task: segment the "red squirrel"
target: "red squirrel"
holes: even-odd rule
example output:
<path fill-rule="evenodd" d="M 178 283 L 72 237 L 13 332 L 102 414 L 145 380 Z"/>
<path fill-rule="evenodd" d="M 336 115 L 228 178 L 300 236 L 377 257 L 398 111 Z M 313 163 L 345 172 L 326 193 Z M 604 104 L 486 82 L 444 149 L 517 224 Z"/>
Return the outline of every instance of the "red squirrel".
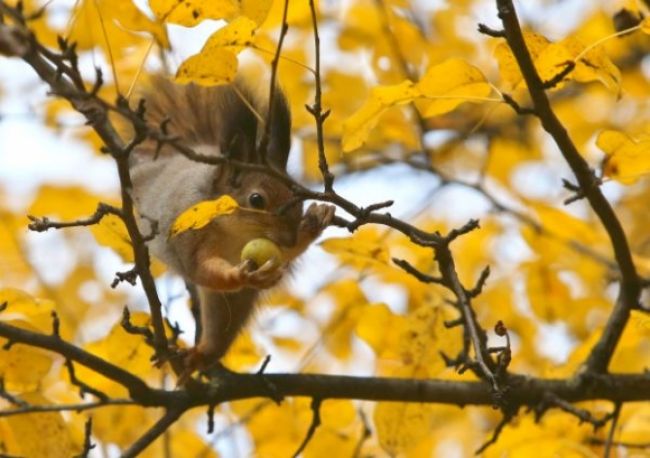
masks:
<path fill-rule="evenodd" d="M 288 263 L 305 251 L 330 223 L 334 215 L 334 206 L 313 203 L 304 214 L 301 204 L 288 205 L 293 197 L 292 191 L 282 182 L 265 173 L 237 169 L 230 164 L 212 165 L 190 160 L 168 144 L 158 150 L 152 140 L 143 144 L 133 152 L 131 164 L 133 194 L 143 234 L 151 230 L 151 221 L 157 221 L 158 234 L 148 243 L 152 253 L 187 281 L 195 285 L 199 293 L 201 333 L 198 343 L 185 358 L 187 377 L 193 370 L 209 367 L 223 357 L 252 312 L 260 291 L 275 285 L 286 272 Z M 259 149 L 269 108 L 268 99 L 255 94 L 249 81 L 237 79 L 230 85 L 207 87 L 195 85 L 178 85 L 159 75 L 151 78 L 151 84 L 142 94 L 145 101 L 146 121 L 155 128 L 166 120 L 167 132 L 195 151 L 207 155 L 224 156 L 241 162 L 263 164 Z M 235 213 L 218 217 L 203 229 L 187 231 L 170 239 L 168 230 L 181 212 L 201 201 L 215 199 L 224 194 L 231 195 L 240 206 L 264 211 Z M 275 93 L 271 110 L 266 164 L 285 171 L 290 147 L 290 113 L 284 94 L 278 89 Z M 253 270 L 247 264 L 240 262 L 240 254 L 245 244 L 255 238 L 268 238 L 280 248 L 284 264 L 279 267 L 268 263 Z"/>

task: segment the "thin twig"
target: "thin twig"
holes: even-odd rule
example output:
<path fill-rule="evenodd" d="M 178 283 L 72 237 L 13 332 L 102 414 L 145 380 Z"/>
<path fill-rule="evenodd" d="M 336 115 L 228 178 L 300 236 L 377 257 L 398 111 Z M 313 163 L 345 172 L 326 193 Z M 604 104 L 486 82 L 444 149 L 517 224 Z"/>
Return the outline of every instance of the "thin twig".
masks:
<path fill-rule="evenodd" d="M 52 229 L 57 229 L 75 227 L 91 226 L 99 223 L 104 216 L 111 214 L 122 217 L 122 212 L 117 208 L 104 203 L 99 203 L 94 214 L 87 218 L 68 222 L 55 222 L 46 217 L 38 217 L 30 215 L 26 215 L 31 222 L 28 224 L 28 228 L 33 231 L 42 232 Z"/>
<path fill-rule="evenodd" d="M 330 172 L 325 151 L 324 140 L 323 125 L 331 111 L 322 112 L 322 90 L 320 56 L 320 39 L 319 35 L 315 4 L 314 0 L 309 0 L 312 22 L 314 40 L 315 56 L 315 91 L 314 104 L 311 106 L 306 106 L 307 110 L 314 118 L 316 124 L 316 128 L 319 163 L 319 168 L 323 177 L 324 183 L 324 192 L 331 192 L 333 189 L 334 175 Z"/>
<path fill-rule="evenodd" d="M 310 425 L 306 435 L 299 447 L 294 454 L 293 457 L 296 458 L 302 453 L 312 438 L 315 432 L 321 423 L 320 410 L 322 399 L 320 398 L 313 398 L 311 403 L 312 415 L 312 421 Z"/>
<path fill-rule="evenodd" d="M 68 411 L 73 412 L 79 412 L 88 410 L 92 410 L 109 406 L 122 405 L 122 406 L 131 405 L 137 405 L 136 401 L 128 399 L 106 399 L 105 401 L 101 401 L 85 403 L 52 405 L 28 405 L 18 408 L 0 411 L 0 418 L 34 413 L 59 412 L 64 412 Z"/>
<path fill-rule="evenodd" d="M 475 451 L 475 455 L 478 455 L 482 453 L 491 445 L 495 444 L 504 428 L 510 423 L 514 415 L 515 414 L 504 414 L 502 418 L 495 428 L 492 434 L 491 438 L 484 443 Z"/>
<path fill-rule="evenodd" d="M 616 403 L 613 411 L 611 415 L 612 420 L 605 445 L 605 449 L 603 454 L 604 458 L 609 458 L 614 441 L 614 436 L 616 431 L 616 427 L 619 419 L 622 403 Z"/>

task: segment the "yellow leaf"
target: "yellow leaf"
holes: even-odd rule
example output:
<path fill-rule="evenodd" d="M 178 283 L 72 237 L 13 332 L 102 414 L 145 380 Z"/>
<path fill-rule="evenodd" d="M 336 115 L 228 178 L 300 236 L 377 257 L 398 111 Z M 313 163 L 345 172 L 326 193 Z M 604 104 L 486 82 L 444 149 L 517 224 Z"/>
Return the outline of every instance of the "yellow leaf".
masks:
<path fill-rule="evenodd" d="M 242 418 L 248 417 L 248 431 L 255 446 L 255 456 L 267 458 L 284 458 L 288 456 L 292 456 L 300 443 L 310 423 L 311 411 L 308 398 L 294 398 L 285 400 L 280 406 L 268 402 L 262 409 L 259 400 L 250 400 L 234 402 L 233 409 L 242 413 Z"/>
<path fill-rule="evenodd" d="M 650 318 L 647 313 L 635 310 L 631 312 L 629 325 L 624 330 L 612 359 L 609 369 L 613 372 L 620 373 L 640 373 L 650 366 L 650 353 L 648 350 L 648 344 L 650 341 Z"/>
<path fill-rule="evenodd" d="M 9 350 L 2 350 L 2 358 L 0 358 L 0 376 L 4 381 L 8 390 L 14 390 L 18 392 L 24 392 L 38 389 L 43 379 L 50 369 L 52 364 L 52 355 L 44 350 L 37 348 L 25 345 L 16 344 L 11 346 Z M 30 331 L 39 332 L 39 330 L 29 323 L 23 320 L 2 320 L 8 324 L 25 329 Z M 6 339 L 0 337 L 0 347 L 7 343 Z"/>
<path fill-rule="evenodd" d="M 171 228 L 169 236 L 172 237 L 189 230 L 197 230 L 202 228 L 209 224 L 212 220 L 219 216 L 231 214 L 239 207 L 237 203 L 230 195 L 224 195 L 215 200 L 200 202 L 181 213 L 175 220 Z"/>
<path fill-rule="evenodd" d="M 326 348 L 334 355 L 339 358 L 344 359 L 348 358 L 352 352 L 351 346 L 353 333 L 366 305 L 368 301 L 363 292 L 356 281 L 348 280 L 344 280 L 331 284 L 326 288 L 326 292 L 333 298 L 336 304 L 335 310 L 324 332 Z"/>
<path fill-rule="evenodd" d="M 650 405 L 647 403 L 634 403 L 624 405 L 620 426 L 620 430 L 616 433 L 616 440 L 622 443 L 637 444 L 643 444 L 648 442 L 648 431 L 650 431 Z M 642 453 L 643 449 L 639 449 L 639 455 L 629 454 L 632 456 L 636 456 L 640 457 L 647 456 L 647 453 Z M 645 451 L 647 452 L 647 447 L 644 447 Z"/>
<path fill-rule="evenodd" d="M 236 54 L 251 44 L 257 24 L 248 18 L 243 16 L 237 18 L 227 25 L 216 32 L 207 40 L 200 53 L 190 57 L 182 63 L 177 72 L 175 81 L 182 84 L 193 82 L 201 85 L 208 86 L 227 84 L 234 79 L 238 65 Z"/>
<path fill-rule="evenodd" d="M 67 458 L 77 455 L 81 450 L 73 441 L 68 428 L 60 412 L 47 412 L 12 416 L 1 419 L 0 430 L 0 449 L 12 456 L 23 456 L 33 458 Z M 21 397 L 31 405 L 49 405 L 54 404 L 41 394 L 35 393 L 30 393 Z"/>
<path fill-rule="evenodd" d="M 143 336 L 127 333 L 119 321 L 112 328 L 108 335 L 101 339 L 86 345 L 86 350 L 140 377 L 147 378 L 160 373 L 153 370 L 152 362 L 153 350 L 151 346 L 147 344 Z M 90 385 L 110 395 L 121 396 L 126 394 L 125 389 L 121 386 L 94 371 L 80 365 L 75 365 L 76 373 L 79 378 Z M 141 312 L 134 312 L 129 319 L 134 326 L 150 327 L 150 318 L 148 314 Z"/>
<path fill-rule="evenodd" d="M 360 147 L 366 140 L 370 132 L 376 125 L 381 114 L 391 107 L 411 102 L 420 97 L 429 100 L 424 109 L 424 116 L 429 117 L 447 113 L 466 101 L 477 101 L 487 96 L 491 90 L 480 70 L 459 59 L 450 59 L 440 64 L 430 67 L 421 80 L 416 84 L 409 80 L 390 86 L 379 86 L 372 89 L 369 97 L 359 109 L 343 123 L 343 131 L 342 144 L 344 152 L 348 152 Z"/>
<path fill-rule="evenodd" d="M 0 289 L 0 304 L 7 303 L 7 308 L 3 313 L 1 318 L 11 319 L 16 318 L 24 320 L 30 324 L 30 328 L 34 328 L 40 332 L 49 333 L 52 328 L 52 313 L 55 309 L 55 304 L 51 300 L 35 298 L 27 293 L 13 288 L 8 288 L 4 289 Z"/>
<path fill-rule="evenodd" d="M 73 14 L 74 19 L 67 35 L 69 42 L 76 42 L 79 49 L 91 49 L 98 45 L 115 58 L 119 59 L 129 54 L 128 50 L 144 38 L 133 32 L 136 31 L 149 32 L 164 47 L 169 47 L 167 32 L 163 25 L 156 21 L 151 20 L 135 6 L 131 0 L 83 0 L 78 5 Z"/>
<path fill-rule="evenodd" d="M 108 406 L 93 413 L 93 434 L 98 439 L 104 443 L 111 443 L 116 444 L 121 447 L 126 447 L 130 445 L 142 435 L 147 429 L 152 422 L 147 416 L 147 412 L 139 406 Z"/>
<path fill-rule="evenodd" d="M 528 145 L 508 138 L 500 137 L 496 137 L 491 140 L 488 158 L 488 164 L 486 168 L 488 174 L 497 179 L 506 186 L 510 185 L 510 178 L 513 171 L 520 165 L 526 162 L 540 157 L 539 149 L 532 145 Z"/>
<path fill-rule="evenodd" d="M 210 36 L 204 45 L 201 51 L 205 51 L 212 48 L 225 48 L 234 53 L 238 53 L 246 47 L 250 45 L 253 39 L 257 25 L 250 19 L 244 16 L 235 19 L 227 25 L 223 27 Z"/>
<path fill-rule="evenodd" d="M 153 0 L 149 0 L 149 4 L 153 12 L 160 20 L 185 26 L 192 27 L 207 19 L 221 19 L 230 20 L 242 15 L 252 19 L 258 25 L 264 21 L 271 7 L 272 0 Z"/>
<path fill-rule="evenodd" d="M 110 248 L 118 254 L 122 260 L 129 263 L 134 262 L 133 250 L 129 234 L 127 229 L 121 218 L 115 215 L 110 214 L 103 217 L 100 222 L 90 227 L 91 232 L 99 244 Z M 165 267 L 159 260 L 151 258 L 150 270 L 154 276 L 160 275 L 165 271 Z"/>
<path fill-rule="evenodd" d="M 205 52 L 200 53 L 190 57 L 183 62 L 176 73 L 175 81 L 181 84 L 194 83 L 206 86 L 212 86 L 226 84 L 230 83 L 234 79 L 237 69 L 238 63 L 236 55 L 227 50 L 219 48 L 213 48 Z"/>
<path fill-rule="evenodd" d="M 550 322 L 558 320 L 565 316 L 568 308 L 573 306 L 568 286 L 561 281 L 557 274 L 557 270 L 542 261 L 540 262 L 530 263 L 527 267 L 527 293 L 532 308 L 538 317 Z"/>
<path fill-rule="evenodd" d="M 502 79 L 510 88 L 516 88 L 522 82 L 523 78 L 516 60 L 507 43 L 503 42 L 499 43 L 495 50 L 495 54 L 499 67 L 499 72 Z M 524 32 L 524 39 L 532 59 L 535 61 L 542 51 L 549 45 L 550 41 L 541 35 L 530 32 Z"/>
<path fill-rule="evenodd" d="M 595 458 L 599 456 L 584 445 L 587 438 L 593 436 L 592 427 L 586 423 L 580 424 L 574 417 L 562 412 L 551 411 L 537 423 L 532 416 L 522 417 L 519 421 L 511 423 L 504 428 L 497 442 L 485 450 L 484 457 L 489 458 L 500 458 L 505 456 L 513 458 L 522 458 L 534 456 L 545 457 L 580 458 Z"/>
<path fill-rule="evenodd" d="M 251 19 L 259 26 L 264 22 L 269 14 L 274 0 L 239 0 L 242 15 Z M 296 2 L 290 2 L 291 4 Z"/>
<path fill-rule="evenodd" d="M 552 79 L 564 69 L 568 63 L 575 62 L 575 67 L 563 80 L 574 80 L 580 82 L 600 81 L 606 88 L 618 92 L 621 78 L 619 69 L 612 63 L 602 47 L 595 46 L 586 52 L 587 47 L 576 38 L 570 37 L 556 43 L 551 42 L 543 36 L 528 31 L 524 35 L 526 43 L 539 75 L 542 80 L 547 81 Z M 512 88 L 517 88 L 520 84 L 525 86 L 519 67 L 508 45 L 504 42 L 499 44 L 494 52 L 499 64 L 499 68 L 502 79 Z M 561 88 L 563 83 L 557 83 L 555 88 Z"/>
<path fill-rule="evenodd" d="M 305 450 L 304 454 L 305 458 L 329 458 L 333 456 L 338 456 L 345 457 L 354 455 L 354 451 L 358 441 L 355 434 L 358 430 L 355 423 L 357 417 L 357 413 L 353 402 L 349 400 L 328 400 L 321 405 L 320 413 L 321 415 L 321 425 L 316 431 L 312 439 Z"/>
<path fill-rule="evenodd" d="M 622 132 L 610 130 L 605 130 L 599 134 L 596 144 L 607 156 L 604 167 L 604 174 L 624 184 L 633 184 L 640 178 L 650 172 L 650 138 L 637 141 Z"/>
<path fill-rule="evenodd" d="M 579 82 L 584 82 L 599 81 L 609 90 L 618 93 L 620 89 L 621 77 L 620 71 L 610 59 L 602 46 L 596 46 L 591 48 L 586 52 L 587 46 L 577 39 L 573 37 L 567 37 L 559 43 L 567 52 L 570 55 L 570 59 L 576 62 L 576 66 L 572 73 L 567 77 Z M 554 75 L 551 75 L 544 79 L 549 79 Z M 559 71 L 555 68 L 555 74 Z"/>
<path fill-rule="evenodd" d="M 370 346 L 378 357 L 395 358 L 398 356 L 397 350 L 399 341 L 406 328 L 407 323 L 405 318 L 392 312 L 387 305 L 379 303 L 380 304 L 367 304 L 362 312 L 356 327 L 356 334 Z"/>
<path fill-rule="evenodd" d="M 101 245 L 112 248 L 121 258 L 127 262 L 133 262 L 133 251 L 131 241 L 126 227 L 120 217 L 111 214 L 103 217 L 99 223 L 91 226 L 91 231 L 97 242 Z"/>
<path fill-rule="evenodd" d="M 329 253 L 336 255 L 341 261 L 360 270 L 379 264 L 386 265 L 390 258 L 386 245 L 381 243 L 378 239 L 378 234 L 373 230 L 362 230 L 349 237 L 334 238 L 326 239 L 320 244 L 323 249 Z"/>
<path fill-rule="evenodd" d="M 92 194 L 82 187 L 78 186 L 61 186 L 43 185 L 39 189 L 27 212 L 28 214 L 36 216 L 55 216 L 67 221 L 81 218 L 85 218 L 94 213 L 100 200 L 98 196 Z"/>
<path fill-rule="evenodd" d="M 554 235 L 562 240 L 569 241 L 579 241 L 584 244 L 597 245 L 606 242 L 606 238 L 602 232 L 599 232 L 598 227 L 559 209 L 543 204 L 534 202 L 530 204 L 537 214 L 543 227 Z"/>
<path fill-rule="evenodd" d="M 410 102 L 420 94 L 411 81 L 407 80 L 399 84 L 390 86 L 380 86 L 372 89 L 369 97 L 361 108 L 360 108 L 343 123 L 343 129 L 342 146 L 344 152 L 348 152 L 358 148 L 365 142 L 371 130 L 375 127 L 380 116 L 384 111 L 393 106 Z"/>
<path fill-rule="evenodd" d="M 104 21 L 111 20 L 116 22 L 125 29 L 134 31 L 147 32 L 151 34 L 162 47 L 166 48 L 170 47 L 165 26 L 157 21 L 153 21 L 146 16 L 143 12 L 138 9 L 132 0 L 110 0 L 110 3 L 105 0 L 100 0 L 102 4 L 101 13 L 103 16 Z M 92 0 L 97 3 L 98 0 Z"/>
<path fill-rule="evenodd" d="M 273 335 L 272 340 L 274 345 L 284 350 L 292 352 L 297 352 L 302 349 L 303 343 L 295 338 L 274 336 Z"/>
<path fill-rule="evenodd" d="M 188 27 L 192 27 L 207 19 L 227 19 L 237 14 L 239 9 L 235 1 L 231 0 L 149 0 L 149 5 L 154 13 L 161 21 L 173 23 Z"/>
<path fill-rule="evenodd" d="M 230 369 L 237 371 L 241 371 L 250 370 L 252 367 L 260 362 L 262 356 L 257 346 L 249 333 L 243 333 L 238 336 L 226 355 L 223 359 L 224 365 Z"/>
<path fill-rule="evenodd" d="M 442 63 L 429 67 L 424 75 L 416 86 L 422 96 L 428 99 L 432 99 L 423 110 L 423 117 L 430 117 L 446 113 L 453 110 L 462 103 L 476 101 L 489 95 L 491 88 L 480 70 L 460 59 L 450 59 Z"/>
<path fill-rule="evenodd" d="M 397 456 L 416 446 L 431 433 L 434 406 L 430 404 L 385 402 L 378 402 L 374 412 L 374 422 L 379 442 L 382 448 L 392 456 Z"/>
<path fill-rule="evenodd" d="M 452 329 L 447 328 L 444 323 L 458 318 L 458 313 L 447 306 L 433 306 L 429 303 L 419 307 L 408 315 L 405 327 L 400 338 L 398 348 L 402 365 L 398 370 L 395 375 L 419 378 L 432 377 L 437 376 L 446 369 L 446 365 L 440 354 L 442 352 L 451 357 L 457 354 L 461 349 L 462 338 L 458 328 Z"/>

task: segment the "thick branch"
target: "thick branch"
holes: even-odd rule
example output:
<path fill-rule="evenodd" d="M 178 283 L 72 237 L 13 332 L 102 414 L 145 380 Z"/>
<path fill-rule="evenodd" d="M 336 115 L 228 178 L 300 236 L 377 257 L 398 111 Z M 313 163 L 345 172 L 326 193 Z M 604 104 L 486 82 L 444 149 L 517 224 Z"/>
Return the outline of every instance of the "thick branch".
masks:
<path fill-rule="evenodd" d="M 0 336 L 17 343 L 21 343 L 53 351 L 89 368 L 126 387 L 132 398 L 142 406 L 153 407 L 163 407 L 175 411 L 203 405 L 217 405 L 223 402 L 258 397 L 270 397 L 269 384 L 273 386 L 275 396 L 303 396 L 321 399 L 355 399 L 359 400 L 439 403 L 457 405 L 494 405 L 493 388 L 483 382 L 465 382 L 441 380 L 419 380 L 396 378 L 339 376 L 311 374 L 248 374 L 231 373 L 218 379 L 216 383 L 208 385 L 198 384 L 189 391 L 167 391 L 150 389 L 141 379 L 108 362 L 54 336 L 37 333 L 0 322 Z M 650 393 L 650 373 L 636 375 L 613 374 L 597 375 L 587 380 L 540 379 L 516 375 L 505 375 L 501 383 L 503 389 L 507 389 L 510 406 L 536 406 L 548 398 L 549 393 L 568 402 L 575 402 L 600 399 L 616 402 L 647 401 Z"/>

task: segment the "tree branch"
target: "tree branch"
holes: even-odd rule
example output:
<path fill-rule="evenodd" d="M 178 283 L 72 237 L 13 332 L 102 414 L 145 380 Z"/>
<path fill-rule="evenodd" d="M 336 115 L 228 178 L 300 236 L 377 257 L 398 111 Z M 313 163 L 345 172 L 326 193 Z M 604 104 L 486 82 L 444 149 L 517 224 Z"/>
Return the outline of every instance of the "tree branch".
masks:
<path fill-rule="evenodd" d="M 630 315 L 630 311 L 638 305 L 641 287 L 632 258 L 630 248 L 621 224 L 611 206 L 599 188 L 597 178 L 574 144 L 564 127 L 553 111 L 545 91 L 545 86 L 536 70 L 524 40 L 523 35 L 512 0 L 496 0 L 499 17 L 503 24 L 506 40 L 513 53 L 525 80 L 534 106 L 535 113 L 540 120 L 543 128 L 551 135 L 576 177 L 579 187 L 603 225 L 610 239 L 621 274 L 621 282 L 619 294 L 615 307 L 607 323 L 600 339 L 589 356 L 586 363 L 587 372 L 601 373 L 606 371 L 617 344 Z"/>

